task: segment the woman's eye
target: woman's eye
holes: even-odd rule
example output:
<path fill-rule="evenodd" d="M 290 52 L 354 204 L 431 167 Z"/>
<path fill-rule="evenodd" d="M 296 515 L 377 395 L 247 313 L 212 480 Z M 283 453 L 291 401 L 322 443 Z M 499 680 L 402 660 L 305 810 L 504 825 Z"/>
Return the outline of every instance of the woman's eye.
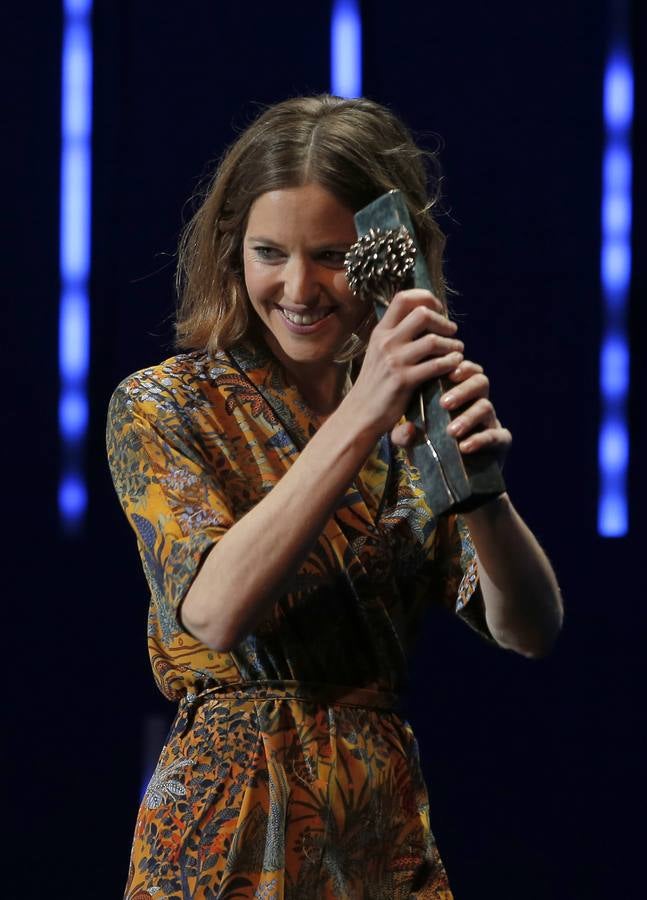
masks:
<path fill-rule="evenodd" d="M 265 246 L 259 246 L 254 248 L 255 253 L 259 259 L 267 261 L 273 261 L 281 257 L 280 251 L 276 248 Z"/>
<path fill-rule="evenodd" d="M 343 267 L 345 262 L 345 251 L 339 250 L 326 250 L 321 253 L 321 258 L 326 264 Z"/>

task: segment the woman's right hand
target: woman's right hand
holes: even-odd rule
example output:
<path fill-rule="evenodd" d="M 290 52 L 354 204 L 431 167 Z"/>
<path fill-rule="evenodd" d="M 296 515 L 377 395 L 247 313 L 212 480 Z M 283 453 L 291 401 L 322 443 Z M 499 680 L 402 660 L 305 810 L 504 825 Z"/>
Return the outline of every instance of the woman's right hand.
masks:
<path fill-rule="evenodd" d="M 463 343 L 455 338 L 458 326 L 446 317 L 442 304 L 431 292 L 419 288 L 397 292 L 380 322 L 373 329 L 359 375 L 344 401 L 344 405 L 352 406 L 359 428 L 373 430 L 376 438 L 390 430 L 395 443 L 406 443 L 411 425 L 398 424 L 408 406 L 414 390 L 427 381 L 453 371 L 463 359 Z"/>

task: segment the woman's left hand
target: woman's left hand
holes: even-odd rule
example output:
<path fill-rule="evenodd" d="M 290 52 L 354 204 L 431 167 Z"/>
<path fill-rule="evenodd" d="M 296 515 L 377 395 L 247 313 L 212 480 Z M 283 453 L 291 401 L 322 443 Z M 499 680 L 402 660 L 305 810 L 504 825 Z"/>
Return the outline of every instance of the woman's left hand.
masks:
<path fill-rule="evenodd" d="M 452 386 L 443 393 L 440 400 L 442 406 L 450 412 L 459 411 L 448 426 L 448 433 L 458 441 L 459 448 L 463 454 L 468 455 L 483 451 L 493 454 L 502 466 L 512 441 L 512 436 L 509 430 L 501 426 L 489 396 L 489 380 L 479 364 L 464 359 L 457 368 L 444 377 L 444 381 L 452 382 Z M 394 444 L 405 447 L 412 443 L 415 433 L 412 423 L 396 425 L 391 435 Z"/>

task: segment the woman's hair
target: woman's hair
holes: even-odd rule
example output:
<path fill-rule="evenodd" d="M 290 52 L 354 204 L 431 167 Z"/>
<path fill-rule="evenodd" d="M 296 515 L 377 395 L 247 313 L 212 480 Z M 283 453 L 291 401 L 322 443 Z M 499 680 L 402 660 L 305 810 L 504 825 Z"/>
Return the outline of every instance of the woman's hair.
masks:
<path fill-rule="evenodd" d="M 437 296 L 445 302 L 445 283 L 442 270 L 442 257 L 445 239 L 430 211 L 439 199 L 439 180 L 435 155 L 418 147 L 404 124 L 390 110 L 368 99 L 344 99 L 329 95 L 291 98 L 266 109 L 225 152 L 202 198 L 201 205 L 185 227 L 179 245 L 176 282 L 179 300 L 176 327 L 176 343 L 181 349 L 205 349 L 210 353 L 229 347 L 245 335 L 249 326 L 249 308 L 243 274 L 243 240 L 250 209 L 255 200 L 265 192 L 318 183 L 355 213 L 390 189 L 400 189 L 406 200 Z"/>

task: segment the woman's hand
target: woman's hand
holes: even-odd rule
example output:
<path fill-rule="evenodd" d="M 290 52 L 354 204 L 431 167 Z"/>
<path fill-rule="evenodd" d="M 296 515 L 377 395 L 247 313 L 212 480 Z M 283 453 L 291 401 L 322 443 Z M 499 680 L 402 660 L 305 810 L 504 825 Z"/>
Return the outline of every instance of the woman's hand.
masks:
<path fill-rule="evenodd" d="M 512 441 L 512 436 L 509 430 L 501 426 L 489 396 L 489 380 L 479 364 L 464 359 L 460 364 L 445 376 L 445 381 L 454 385 L 445 391 L 440 400 L 442 407 L 456 414 L 448 427 L 448 433 L 458 441 L 459 450 L 467 456 L 484 450 L 493 454 L 502 466 Z M 394 444 L 405 447 L 410 445 L 415 438 L 415 426 L 408 422 L 396 426 L 392 431 L 391 436 Z"/>
<path fill-rule="evenodd" d="M 352 405 L 361 426 L 375 432 L 376 436 L 392 429 L 397 433 L 399 426 L 393 426 L 404 414 L 414 390 L 428 380 L 457 371 L 463 361 L 463 343 L 455 338 L 457 326 L 446 317 L 441 302 L 429 292 L 419 289 L 397 292 L 380 322 L 373 329 L 359 375 L 344 402 L 346 406 Z"/>
<path fill-rule="evenodd" d="M 464 359 L 461 364 L 447 376 L 447 381 L 453 382 L 455 386 L 446 391 L 440 398 L 441 405 L 450 412 L 461 410 L 452 420 L 447 429 L 449 434 L 457 439 L 459 448 L 463 454 L 471 454 L 484 450 L 494 455 L 502 467 L 512 442 L 512 436 L 510 431 L 502 426 L 496 415 L 495 409 L 489 397 L 489 380 L 479 364 Z"/>

